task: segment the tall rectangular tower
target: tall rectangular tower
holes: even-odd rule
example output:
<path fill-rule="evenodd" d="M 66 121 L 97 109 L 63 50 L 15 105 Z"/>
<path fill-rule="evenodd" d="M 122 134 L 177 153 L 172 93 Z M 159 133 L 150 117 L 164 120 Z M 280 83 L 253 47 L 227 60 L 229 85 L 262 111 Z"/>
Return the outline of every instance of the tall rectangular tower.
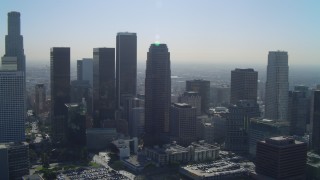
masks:
<path fill-rule="evenodd" d="M 170 58 L 170 54 L 166 44 L 152 44 L 147 55 L 145 85 L 145 116 L 146 140 L 146 144 L 155 144 L 162 143 L 164 135 L 169 135 L 169 115 L 171 99 L 171 81 Z"/>
<path fill-rule="evenodd" d="M 95 127 L 101 127 L 101 122 L 105 120 L 109 120 L 111 126 L 115 126 L 114 117 L 115 119 L 115 109 L 116 105 L 115 98 L 115 48 L 94 48 L 93 51 L 93 106 L 95 119 L 94 124 Z"/>
<path fill-rule="evenodd" d="M 287 114 L 288 116 L 288 92 L 289 88 L 288 75 L 289 71 L 288 62 L 288 53 L 283 51 L 270 51 L 268 56 L 267 77 L 266 86 L 265 117 L 269 119 L 281 121 L 288 121 Z"/>
<path fill-rule="evenodd" d="M 171 106 L 170 110 L 170 114 L 171 134 L 172 136 L 177 139 L 179 145 L 188 146 L 193 142 L 197 140 L 196 127 L 196 122 L 197 124 L 196 117 L 196 108 L 188 104 L 184 103 L 173 103 Z"/>
<path fill-rule="evenodd" d="M 44 84 L 36 84 L 35 89 L 35 99 L 34 108 L 36 115 L 38 115 L 44 111 L 46 106 L 45 104 L 46 100 L 46 89 Z"/>
<path fill-rule="evenodd" d="M 52 47 L 51 50 L 50 71 L 51 95 L 51 115 L 52 129 L 53 135 L 55 140 L 61 140 L 66 134 L 66 118 L 67 114 L 65 104 L 70 102 L 70 47 Z"/>
<path fill-rule="evenodd" d="M 77 80 L 85 81 L 89 81 L 89 82 L 92 88 L 93 84 L 93 59 L 89 58 L 84 58 L 81 60 L 77 60 Z"/>
<path fill-rule="evenodd" d="M 25 72 L 25 68 L 26 68 L 24 51 L 23 46 L 23 36 L 21 35 L 20 20 L 20 13 L 18 12 L 14 12 L 14 11 L 8 13 L 8 35 L 6 35 L 5 40 L 5 53 L 4 57 L 16 57 L 17 59 L 17 70 Z"/>
<path fill-rule="evenodd" d="M 128 94 L 134 96 L 136 95 L 137 77 L 137 38 L 136 33 L 123 32 L 119 32 L 117 35 L 116 40 L 116 90 L 117 102 L 117 106 L 120 107 L 122 101 L 121 100 L 121 95 Z"/>
<path fill-rule="evenodd" d="M 311 115 L 312 133 L 312 148 L 316 153 L 320 153 L 320 90 L 314 90 L 313 93 L 311 101 L 312 101 L 311 106 Z"/>
<path fill-rule="evenodd" d="M 253 70 L 254 69 L 236 69 L 232 71 L 231 72 L 231 97 L 230 102 L 231 104 L 235 104 L 240 100 L 252 100 L 256 102 L 257 100 L 258 72 Z"/>
<path fill-rule="evenodd" d="M 23 71 L 0 71 L 0 143 L 13 142 L 20 142 L 25 141 L 25 127 L 26 113 L 25 90 L 25 76 Z"/>

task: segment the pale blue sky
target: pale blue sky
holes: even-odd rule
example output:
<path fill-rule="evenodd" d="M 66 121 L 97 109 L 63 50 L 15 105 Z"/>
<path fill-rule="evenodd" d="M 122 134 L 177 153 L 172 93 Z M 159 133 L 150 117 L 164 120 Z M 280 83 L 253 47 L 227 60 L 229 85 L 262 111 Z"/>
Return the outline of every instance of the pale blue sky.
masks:
<path fill-rule="evenodd" d="M 138 37 L 138 61 L 144 62 L 150 44 L 157 40 L 167 44 L 171 53 L 171 62 L 185 62 L 196 61 L 200 63 L 227 63 L 266 64 L 268 50 L 283 50 L 288 51 L 290 64 L 297 65 L 306 63 L 311 65 L 320 64 L 320 0 L 314 0 L 174 0 L 32 0 L 0 0 L 0 56 L 4 54 L 4 39 L 7 32 L 7 11 L 21 11 L 22 30 L 25 52 L 27 60 L 49 61 L 49 55 L 50 47 L 59 46 L 71 46 L 71 55 L 73 60 L 92 56 L 92 47 L 115 47 L 115 41 L 116 33 L 124 31 L 136 32 Z"/>

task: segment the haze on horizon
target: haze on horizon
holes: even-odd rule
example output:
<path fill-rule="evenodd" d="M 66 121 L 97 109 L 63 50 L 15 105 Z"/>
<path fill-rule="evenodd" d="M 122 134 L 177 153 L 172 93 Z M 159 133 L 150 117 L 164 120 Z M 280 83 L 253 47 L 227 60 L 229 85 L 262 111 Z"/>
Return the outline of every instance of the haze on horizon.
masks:
<path fill-rule="evenodd" d="M 101 1 L 97 0 L 86 1 L 72 0 L 61 0 L 49 1 L 31 0 L 27 1 L 15 0 L 3 0 L 0 4 L 0 56 L 4 55 L 5 36 L 7 32 L 7 13 L 11 11 L 17 11 L 21 13 L 21 32 L 24 38 L 24 45 L 27 63 L 43 61 L 49 62 L 49 56 L 50 48 L 64 46 L 71 47 L 71 61 L 92 56 L 92 48 L 97 47 L 115 47 L 117 32 L 136 32 L 138 39 L 138 62 L 145 63 L 148 49 L 151 43 L 159 41 L 168 45 L 172 63 L 188 63 L 215 64 L 221 63 L 228 64 L 266 64 L 268 51 L 283 50 L 289 52 L 289 65 L 320 65 L 320 24 L 318 23 L 320 15 L 320 2 L 315 0 L 306 1 L 292 0 L 271 0 L 265 1 L 245 0 L 241 1 L 225 0 L 221 1 L 203 0 L 199 1 L 189 0 L 180 1 L 176 0 L 142 0 L 138 1 L 120 0 Z"/>

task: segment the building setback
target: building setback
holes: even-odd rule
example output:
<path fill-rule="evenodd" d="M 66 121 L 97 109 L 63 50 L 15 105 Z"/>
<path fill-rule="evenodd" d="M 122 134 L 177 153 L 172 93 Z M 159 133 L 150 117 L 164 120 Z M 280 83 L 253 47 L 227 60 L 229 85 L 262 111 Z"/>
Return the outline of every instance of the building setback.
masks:
<path fill-rule="evenodd" d="M 164 135 L 169 135 L 169 128 L 170 124 L 169 119 L 169 115 L 171 99 L 171 81 L 170 58 L 170 54 L 166 44 L 151 44 L 149 51 L 147 55 L 145 85 L 145 122 L 146 138 L 145 140 L 146 144 L 157 144 L 163 142 Z"/>
<path fill-rule="evenodd" d="M 115 109 L 116 105 L 115 98 L 115 48 L 94 48 L 93 51 L 93 99 L 94 127 L 101 127 L 103 121 L 107 122 L 106 126 L 111 127 L 115 127 Z"/>
<path fill-rule="evenodd" d="M 288 93 L 289 87 L 288 76 L 289 72 L 288 61 L 288 53 L 283 51 L 270 51 L 268 56 L 267 77 L 266 85 L 265 108 L 265 118 L 273 120 L 284 121 L 288 121 L 287 114 L 288 116 Z"/>
<path fill-rule="evenodd" d="M 70 102 L 70 47 L 53 47 L 51 49 L 50 72 L 51 94 L 51 117 L 52 131 L 54 140 L 60 140 L 65 137 L 66 129 L 66 120 L 67 112 L 65 106 L 65 104 Z"/>
<path fill-rule="evenodd" d="M 305 179 L 306 168 L 307 150 L 307 144 L 302 142 L 296 141 L 293 138 L 280 136 L 266 139 L 265 141 L 261 141 L 257 143 L 256 162 L 256 173 L 264 175 L 278 180 L 295 179 Z"/>
<path fill-rule="evenodd" d="M 16 57 L 17 59 L 17 70 L 25 72 L 26 66 L 24 51 L 23 44 L 23 36 L 21 35 L 20 20 L 20 14 L 21 13 L 12 11 L 8 13 L 8 35 L 6 35 L 5 40 L 5 53 L 4 57 Z"/>
<path fill-rule="evenodd" d="M 136 33 L 123 32 L 119 32 L 118 34 L 117 32 L 116 43 L 116 90 L 117 102 L 118 108 L 121 104 L 121 96 L 127 94 L 134 96 L 136 95 L 137 77 L 137 38 Z"/>
<path fill-rule="evenodd" d="M 253 70 L 254 69 L 238 69 L 238 68 L 232 71 L 231 72 L 231 97 L 230 102 L 231 104 L 235 104 L 240 100 L 252 100 L 256 102 L 257 101 L 257 97 L 258 77 L 258 72 Z"/>

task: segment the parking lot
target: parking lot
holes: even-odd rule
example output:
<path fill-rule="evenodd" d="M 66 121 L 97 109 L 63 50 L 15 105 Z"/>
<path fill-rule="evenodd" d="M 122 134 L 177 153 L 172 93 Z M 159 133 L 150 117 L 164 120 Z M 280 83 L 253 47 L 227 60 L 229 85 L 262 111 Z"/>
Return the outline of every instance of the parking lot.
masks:
<path fill-rule="evenodd" d="M 60 180 L 96 180 L 100 179 L 113 180 L 128 180 L 128 178 L 117 171 L 108 168 L 102 167 L 104 168 L 90 168 L 74 170 L 68 170 L 59 175 L 58 175 L 57 179 Z"/>

